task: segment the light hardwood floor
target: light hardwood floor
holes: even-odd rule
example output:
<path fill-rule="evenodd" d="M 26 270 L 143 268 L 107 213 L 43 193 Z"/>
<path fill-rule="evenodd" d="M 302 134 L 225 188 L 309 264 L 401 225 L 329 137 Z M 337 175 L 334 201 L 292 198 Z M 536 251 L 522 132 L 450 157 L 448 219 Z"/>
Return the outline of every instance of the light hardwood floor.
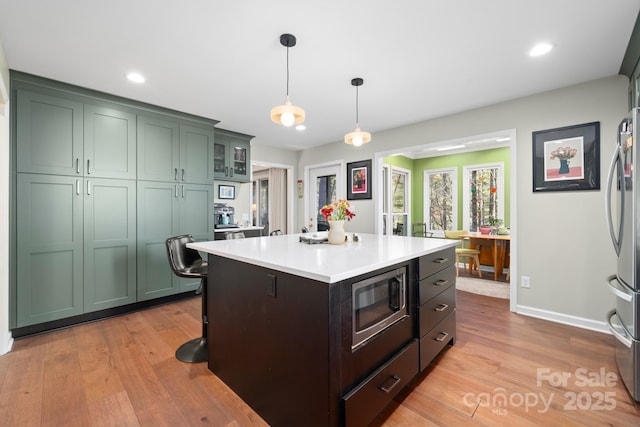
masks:
<path fill-rule="evenodd" d="M 11 353 L 0 357 L 0 425 L 8 426 L 265 426 L 264 421 L 207 369 L 206 364 L 185 364 L 174 359 L 175 348 L 200 332 L 200 301 L 196 298 L 97 322 L 17 340 Z M 514 314 L 508 311 L 508 301 L 458 291 L 458 339 L 427 372 L 412 382 L 376 420 L 373 426 L 459 426 L 472 425 L 495 426 L 565 426 L 602 425 L 623 426 L 640 425 L 640 410 L 635 406 L 618 378 L 614 360 L 613 337 Z M 304 426 L 304 420 L 292 420 L 291 426 Z M 602 372 L 610 384 L 600 386 Z M 594 383 L 582 384 L 588 376 Z M 566 380 L 552 383 L 564 375 Z"/>

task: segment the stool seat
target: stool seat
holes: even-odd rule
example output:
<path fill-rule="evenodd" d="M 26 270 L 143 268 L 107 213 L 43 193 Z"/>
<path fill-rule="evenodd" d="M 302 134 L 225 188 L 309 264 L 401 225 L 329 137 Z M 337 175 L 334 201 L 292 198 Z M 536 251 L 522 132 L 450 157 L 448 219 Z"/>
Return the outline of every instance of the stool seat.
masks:
<path fill-rule="evenodd" d="M 202 336 L 191 340 L 181 345 L 176 352 L 176 358 L 181 361 L 193 363 L 204 362 L 208 360 L 207 337 L 208 332 L 207 305 L 207 287 L 208 265 L 207 261 L 203 260 L 198 251 L 188 248 L 186 244 L 194 242 L 192 235 L 188 234 L 168 238 L 166 241 L 166 248 L 170 266 L 174 274 L 179 277 L 188 278 L 197 278 L 201 279 L 200 287 L 196 292 L 197 294 L 202 293 Z"/>

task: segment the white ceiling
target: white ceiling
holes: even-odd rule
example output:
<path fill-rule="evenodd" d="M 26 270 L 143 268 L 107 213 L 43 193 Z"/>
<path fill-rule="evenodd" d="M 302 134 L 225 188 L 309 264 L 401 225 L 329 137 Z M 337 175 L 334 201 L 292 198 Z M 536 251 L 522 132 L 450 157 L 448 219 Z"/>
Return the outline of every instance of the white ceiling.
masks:
<path fill-rule="evenodd" d="M 338 141 L 355 127 L 355 88 L 349 83 L 353 77 L 365 78 L 359 90 L 361 127 L 375 136 L 375 132 L 586 81 L 618 73 L 640 6 L 639 0 L 421 0 L 326 0 L 317 2 L 294 0 L 191 0 L 184 2 L 161 0 L 0 0 L 0 37 L 10 68 L 218 120 L 220 127 L 256 136 L 253 142 L 296 150 Z M 290 96 L 293 103 L 305 109 L 307 130 L 303 132 L 271 123 L 269 110 L 285 100 L 286 50 L 278 41 L 282 32 L 296 35 L 298 44 L 290 50 Z M 539 40 L 554 43 L 556 48 L 545 57 L 532 58 L 526 53 Z M 134 85 L 123 77 L 131 70 L 137 70 L 147 77 L 145 85 Z"/>

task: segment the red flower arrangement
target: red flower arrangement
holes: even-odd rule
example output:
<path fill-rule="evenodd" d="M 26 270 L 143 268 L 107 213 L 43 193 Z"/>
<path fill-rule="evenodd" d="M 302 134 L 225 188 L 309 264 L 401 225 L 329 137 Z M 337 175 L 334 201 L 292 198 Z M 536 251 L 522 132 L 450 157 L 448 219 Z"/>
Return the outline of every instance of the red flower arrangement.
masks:
<path fill-rule="evenodd" d="M 350 221 L 356 215 L 349 210 L 350 204 L 345 199 L 341 199 L 325 206 L 319 211 L 322 214 L 326 221 L 341 220 L 345 220 Z"/>

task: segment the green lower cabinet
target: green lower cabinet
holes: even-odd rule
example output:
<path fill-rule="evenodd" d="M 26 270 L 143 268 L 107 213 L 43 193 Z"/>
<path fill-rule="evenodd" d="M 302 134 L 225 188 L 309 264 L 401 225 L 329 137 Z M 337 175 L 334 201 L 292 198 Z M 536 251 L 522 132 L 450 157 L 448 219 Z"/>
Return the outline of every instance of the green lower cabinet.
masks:
<path fill-rule="evenodd" d="M 146 300 L 197 289 L 200 281 L 177 278 L 170 269 L 165 243 L 166 239 L 172 236 L 183 234 L 192 234 L 195 240 L 212 240 L 213 198 L 213 185 L 185 184 L 177 184 L 165 182 L 137 181 L 138 205 L 138 246 L 137 251 L 138 273 L 137 288 L 138 300 Z"/>
<path fill-rule="evenodd" d="M 22 327 L 136 302 L 136 181 L 105 179 L 92 179 L 34 174 L 18 174 L 17 233 L 17 327 Z"/>
<path fill-rule="evenodd" d="M 21 327 L 59 319 L 83 313 L 83 212 L 82 179 L 73 177 L 30 174 L 17 174 L 17 253 L 16 326 Z"/>
<path fill-rule="evenodd" d="M 86 312 L 110 308 L 136 302 L 136 188 L 135 181 L 129 180 L 97 179 L 86 179 L 84 185 L 84 308 Z"/>

